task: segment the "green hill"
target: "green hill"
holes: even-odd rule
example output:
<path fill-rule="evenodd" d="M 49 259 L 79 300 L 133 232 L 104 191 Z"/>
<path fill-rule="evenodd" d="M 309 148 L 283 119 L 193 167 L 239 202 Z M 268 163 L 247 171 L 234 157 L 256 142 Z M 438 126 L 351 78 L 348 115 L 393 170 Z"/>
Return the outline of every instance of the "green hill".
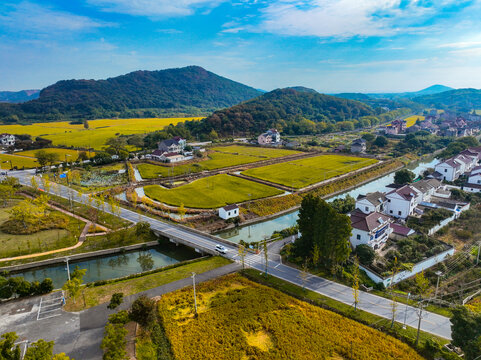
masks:
<path fill-rule="evenodd" d="M 470 111 L 474 109 L 481 109 L 481 90 L 468 88 L 466 89 L 460 89 L 447 91 L 439 93 L 421 96 L 413 98 L 413 101 L 420 103 L 428 107 L 433 107 L 439 109 L 444 109 L 449 108 L 461 111 Z"/>
<path fill-rule="evenodd" d="M 315 92 L 297 91 L 291 88 L 286 89 L 278 89 L 264 94 L 256 98 L 226 109 L 216 111 L 212 115 L 201 121 L 188 123 L 191 133 L 206 134 L 213 130 L 222 136 L 235 134 L 257 134 L 275 126 L 285 133 L 300 134 L 313 132 L 309 129 L 322 123 L 321 128 L 336 123 L 357 119 L 361 117 L 375 115 L 371 107 L 360 102 L 322 94 Z"/>
<path fill-rule="evenodd" d="M 15 122 L 14 114 L 22 121 L 52 121 L 66 119 L 88 119 L 106 117 L 146 117 L 177 114 L 207 114 L 217 109 L 231 106 L 262 94 L 255 89 L 217 75 L 197 66 L 156 71 L 138 71 L 105 80 L 70 80 L 60 81 L 42 90 L 38 99 L 21 104 L 0 104 L 0 119 Z"/>

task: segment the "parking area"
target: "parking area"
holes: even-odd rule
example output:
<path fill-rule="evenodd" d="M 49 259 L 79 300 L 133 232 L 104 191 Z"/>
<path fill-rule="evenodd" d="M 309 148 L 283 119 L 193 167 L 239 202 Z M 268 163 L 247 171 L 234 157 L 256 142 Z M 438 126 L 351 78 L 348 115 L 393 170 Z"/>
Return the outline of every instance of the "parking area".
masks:
<path fill-rule="evenodd" d="M 62 315 L 62 307 L 65 302 L 64 292 L 63 291 L 59 292 L 53 293 L 47 296 L 41 297 L 38 307 L 37 316 L 37 321 L 38 321 Z"/>

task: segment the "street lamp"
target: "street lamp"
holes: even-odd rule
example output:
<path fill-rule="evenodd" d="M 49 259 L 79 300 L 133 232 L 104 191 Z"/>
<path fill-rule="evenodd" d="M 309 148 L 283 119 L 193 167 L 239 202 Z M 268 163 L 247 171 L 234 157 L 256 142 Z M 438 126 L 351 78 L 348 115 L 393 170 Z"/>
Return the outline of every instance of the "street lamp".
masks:
<path fill-rule="evenodd" d="M 437 283 L 435 293 L 435 298 L 436 300 L 437 296 L 439 286 L 440 278 L 443 274 L 441 271 L 437 271 L 434 273 L 438 276 L 437 281 Z"/>
<path fill-rule="evenodd" d="M 196 294 L 195 279 L 196 273 L 194 272 L 192 272 L 192 276 L 191 276 L 193 280 L 194 299 L 195 316 L 197 316 L 197 311 Z"/>
<path fill-rule="evenodd" d="M 66 262 L 66 266 L 68 277 L 69 282 L 71 280 L 70 277 L 69 263 L 69 259 L 67 256 L 64 261 Z"/>
<path fill-rule="evenodd" d="M 407 329 L 406 328 L 407 313 L 409 301 L 410 297 L 410 293 L 408 293 L 406 305 L 405 309 L 405 313 L 404 320 L 403 329 Z"/>

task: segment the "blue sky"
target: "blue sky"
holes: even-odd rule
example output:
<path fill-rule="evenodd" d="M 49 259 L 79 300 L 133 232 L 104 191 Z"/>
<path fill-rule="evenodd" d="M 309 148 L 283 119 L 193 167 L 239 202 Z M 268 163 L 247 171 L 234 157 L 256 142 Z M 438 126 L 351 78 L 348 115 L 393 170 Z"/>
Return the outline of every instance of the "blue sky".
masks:
<path fill-rule="evenodd" d="M 481 88 L 481 0 L 317 0 L 307 1 L 285 0 L 67 0 L 3 0 L 0 6 L 0 90 L 15 90 L 45 87 L 59 80 L 76 78 L 101 79 L 137 70 L 153 70 L 190 65 L 199 65 L 218 74 L 267 91 L 280 87 L 302 85 L 324 92 L 369 92 L 417 90 L 438 83 L 458 88 L 465 87 Z"/>

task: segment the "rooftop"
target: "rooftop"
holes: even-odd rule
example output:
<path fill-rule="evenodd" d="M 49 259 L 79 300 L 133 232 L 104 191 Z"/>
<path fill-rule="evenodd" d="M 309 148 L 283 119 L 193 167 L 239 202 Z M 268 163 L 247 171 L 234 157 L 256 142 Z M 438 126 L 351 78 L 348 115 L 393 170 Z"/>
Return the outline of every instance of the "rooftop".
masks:
<path fill-rule="evenodd" d="M 364 214 L 361 210 L 355 209 L 357 210 L 352 211 L 350 215 L 351 221 L 351 226 L 357 229 L 367 231 L 371 231 L 383 225 L 391 222 L 390 217 L 381 213 L 377 212 L 373 212 L 369 214 Z"/>

